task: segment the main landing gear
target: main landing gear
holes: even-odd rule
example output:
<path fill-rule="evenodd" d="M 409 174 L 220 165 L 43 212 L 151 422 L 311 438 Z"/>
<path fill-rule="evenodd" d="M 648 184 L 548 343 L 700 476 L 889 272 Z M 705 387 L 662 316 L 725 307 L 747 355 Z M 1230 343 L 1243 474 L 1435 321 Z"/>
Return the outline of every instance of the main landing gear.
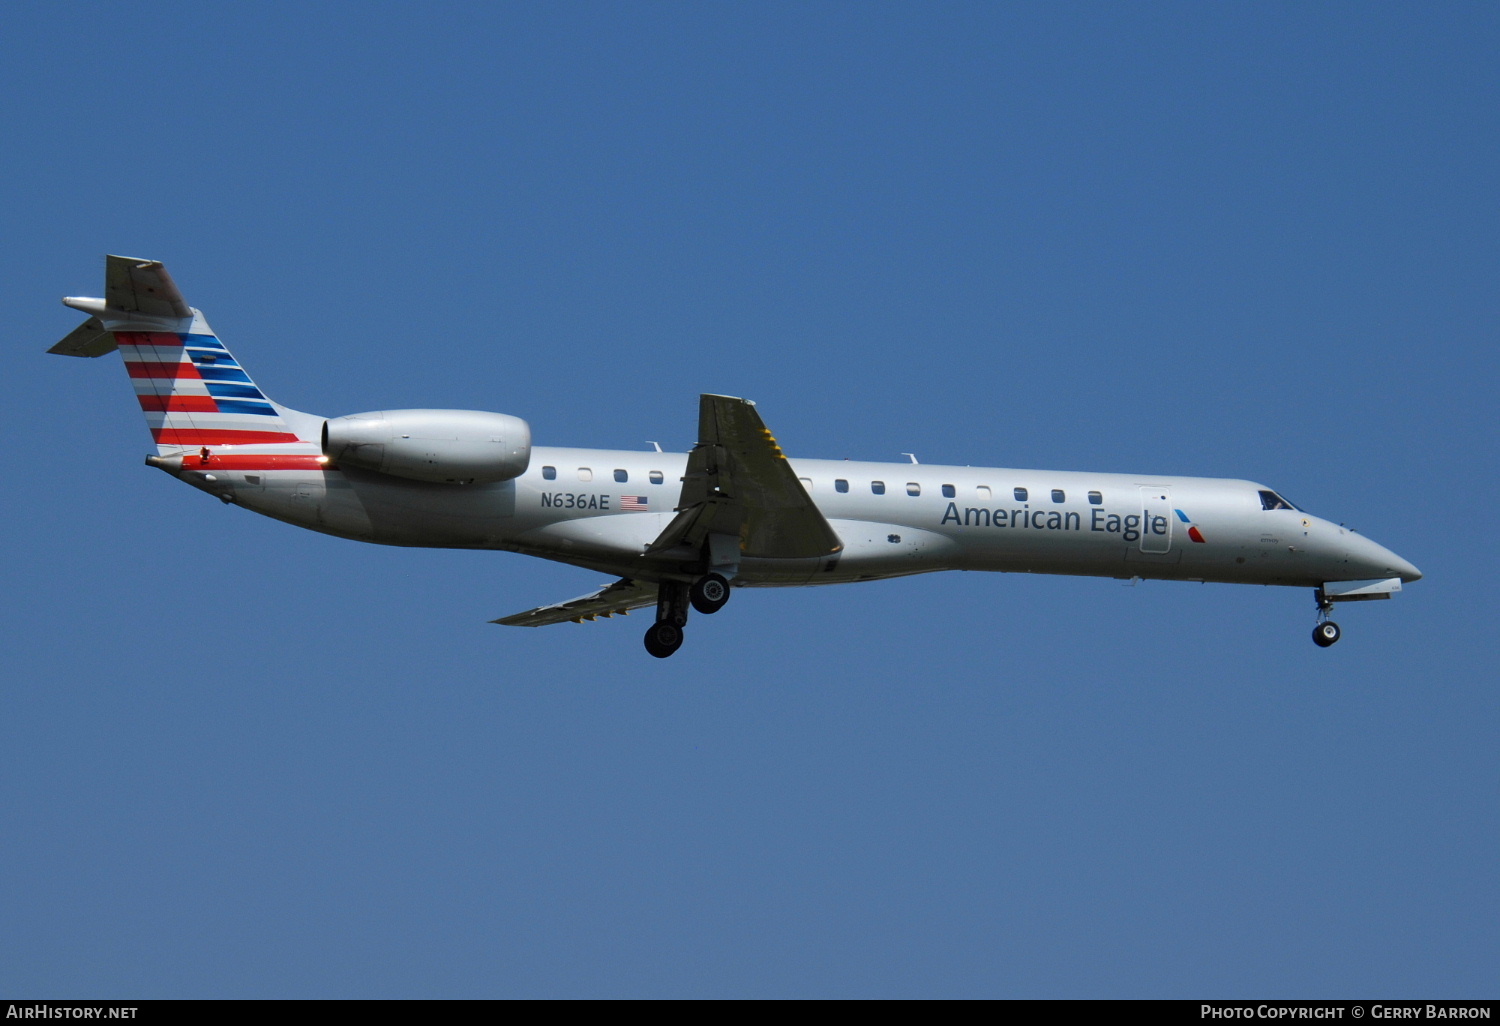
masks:
<path fill-rule="evenodd" d="M 716 612 L 726 604 L 730 596 L 729 582 L 718 573 L 710 573 L 691 584 L 689 596 L 692 607 L 700 613 L 708 615 Z"/>
<path fill-rule="evenodd" d="M 644 644 L 649 654 L 658 658 L 667 658 L 681 648 L 684 638 L 683 629 L 687 623 L 689 606 L 706 615 L 716 612 L 727 603 L 730 593 L 728 581 L 718 573 L 710 573 L 689 585 L 679 581 L 664 581 L 659 585 L 656 622 L 645 633 Z"/>
<path fill-rule="evenodd" d="M 646 650 L 654 657 L 665 658 L 673 654 L 684 641 L 683 627 L 668 620 L 658 620 L 647 630 L 644 640 Z"/>
<path fill-rule="evenodd" d="M 1341 630 L 1337 624 L 1330 619 L 1334 607 L 1333 602 L 1328 599 L 1323 589 L 1319 587 L 1314 589 L 1318 612 L 1317 621 L 1312 633 L 1313 642 L 1320 647 L 1327 648 L 1336 643 L 1341 638 Z"/>

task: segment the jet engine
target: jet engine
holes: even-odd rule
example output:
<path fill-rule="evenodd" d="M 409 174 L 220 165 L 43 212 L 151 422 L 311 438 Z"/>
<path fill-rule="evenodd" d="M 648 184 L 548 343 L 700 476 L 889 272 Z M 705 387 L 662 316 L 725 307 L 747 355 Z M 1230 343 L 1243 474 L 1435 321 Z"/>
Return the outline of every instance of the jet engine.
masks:
<path fill-rule="evenodd" d="M 529 424 L 517 417 L 481 411 L 416 409 L 363 413 L 326 420 L 322 430 L 322 453 L 339 463 L 413 480 L 452 484 L 487 483 L 512 479 L 527 471 L 532 445 Z"/>

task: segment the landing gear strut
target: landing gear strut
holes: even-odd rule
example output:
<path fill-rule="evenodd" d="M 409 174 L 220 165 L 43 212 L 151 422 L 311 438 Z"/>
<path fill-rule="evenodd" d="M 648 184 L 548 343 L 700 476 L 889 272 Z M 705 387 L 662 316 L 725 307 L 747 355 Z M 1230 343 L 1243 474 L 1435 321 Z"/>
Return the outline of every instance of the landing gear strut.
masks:
<path fill-rule="evenodd" d="M 644 644 L 649 654 L 658 658 L 667 658 L 678 650 L 683 642 L 683 628 L 687 622 L 689 602 L 689 587 L 680 581 L 662 581 L 658 588 L 657 620 L 645 633 Z"/>
<path fill-rule="evenodd" d="M 1338 625 L 1330 619 L 1333 609 L 1333 602 L 1328 599 L 1323 589 L 1320 587 L 1315 589 L 1315 597 L 1318 609 L 1317 622 L 1312 633 L 1312 638 L 1315 644 L 1324 648 L 1332 646 L 1341 638 L 1341 631 Z"/>

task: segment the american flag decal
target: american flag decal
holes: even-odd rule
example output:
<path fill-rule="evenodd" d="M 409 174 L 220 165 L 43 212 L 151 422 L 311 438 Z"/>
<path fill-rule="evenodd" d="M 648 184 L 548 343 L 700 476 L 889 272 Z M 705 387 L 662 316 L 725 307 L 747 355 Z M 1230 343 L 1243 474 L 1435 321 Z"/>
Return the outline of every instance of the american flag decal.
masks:
<path fill-rule="evenodd" d="M 648 511 L 648 498 L 644 496 L 634 496 L 622 495 L 620 498 L 620 509 L 626 511 Z"/>

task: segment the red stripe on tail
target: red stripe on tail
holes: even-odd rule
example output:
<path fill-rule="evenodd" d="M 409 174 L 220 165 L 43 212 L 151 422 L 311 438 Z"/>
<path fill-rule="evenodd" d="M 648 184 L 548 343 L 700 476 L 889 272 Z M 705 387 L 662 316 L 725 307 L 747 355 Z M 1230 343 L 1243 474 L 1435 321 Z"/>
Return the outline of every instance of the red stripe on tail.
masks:
<path fill-rule="evenodd" d="M 179 412 L 218 412 L 217 404 L 211 396 L 184 396 L 143 394 L 138 396 L 141 408 L 148 411 Z"/>
<path fill-rule="evenodd" d="M 182 380 L 202 380 L 196 366 L 189 362 L 183 361 L 172 363 L 144 362 L 126 360 L 125 365 L 130 378 L 160 378 Z"/>
<path fill-rule="evenodd" d="M 121 346 L 155 346 L 160 347 L 169 346 L 182 347 L 184 343 L 181 337 L 174 333 L 148 332 L 125 332 L 115 332 L 117 344 Z"/>
<path fill-rule="evenodd" d="M 186 457 L 192 466 L 201 465 L 224 470 L 337 470 L 336 466 L 325 457 L 306 455 L 220 455 L 212 452 L 207 460 L 191 456 Z"/>
<path fill-rule="evenodd" d="M 301 441 L 295 434 L 286 432 L 239 430 L 195 430 L 160 428 L 152 431 L 155 442 L 162 444 L 174 444 L 195 446 L 212 445 L 259 444 Z"/>

